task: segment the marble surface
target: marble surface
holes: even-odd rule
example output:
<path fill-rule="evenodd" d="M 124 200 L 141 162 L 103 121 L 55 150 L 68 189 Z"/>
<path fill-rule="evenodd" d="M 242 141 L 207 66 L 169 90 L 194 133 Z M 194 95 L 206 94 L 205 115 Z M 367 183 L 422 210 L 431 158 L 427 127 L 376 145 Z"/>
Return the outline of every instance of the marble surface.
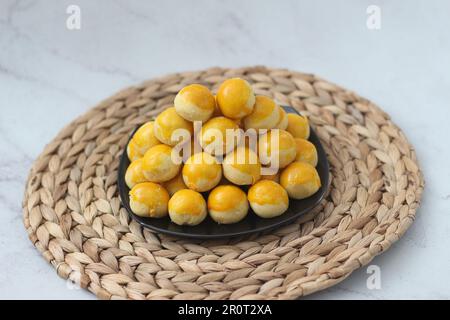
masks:
<path fill-rule="evenodd" d="M 321 1 L 241 1 L 182 0 L 178 1 L 72 0 L 68 1 L 0 0 L 0 298 L 93 299 L 93 295 L 77 289 L 60 279 L 34 248 L 28 239 L 22 224 L 21 203 L 25 180 L 32 161 L 64 125 L 102 99 L 122 88 L 156 76 L 178 71 L 193 70 L 214 66 L 230 67 L 261 64 L 315 73 L 355 91 L 382 106 L 403 130 L 416 148 L 427 183 L 422 205 L 415 222 L 406 235 L 387 252 L 372 261 L 381 269 L 381 290 L 369 290 L 366 285 L 368 276 L 366 268 L 360 269 L 339 285 L 308 297 L 312 299 L 381 299 L 450 298 L 450 253 L 449 246 L 450 224 L 450 176 L 448 138 L 448 122 L 450 94 L 450 45 L 448 12 L 450 5 L 449 1 L 385 1 L 381 0 Z M 81 30 L 66 29 L 66 8 L 73 3 L 81 8 Z M 381 10 L 381 30 L 371 30 L 366 27 L 367 6 L 377 4 Z"/>

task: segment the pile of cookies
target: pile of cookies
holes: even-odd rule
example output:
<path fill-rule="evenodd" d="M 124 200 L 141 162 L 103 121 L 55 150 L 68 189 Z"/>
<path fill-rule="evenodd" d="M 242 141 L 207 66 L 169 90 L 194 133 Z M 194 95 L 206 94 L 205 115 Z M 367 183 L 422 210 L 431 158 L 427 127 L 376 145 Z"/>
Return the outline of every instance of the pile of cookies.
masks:
<path fill-rule="evenodd" d="M 240 78 L 233 78 L 222 82 L 215 96 L 206 86 L 198 84 L 188 85 L 178 92 L 173 105 L 158 115 L 154 121 L 147 122 L 136 131 L 126 148 L 130 163 L 125 175 L 125 180 L 130 190 L 130 207 L 137 216 L 160 218 L 168 215 L 173 222 L 179 225 L 198 225 L 209 215 L 216 222 L 222 224 L 236 223 L 246 217 L 250 207 L 256 215 L 265 219 L 281 215 L 289 208 L 289 198 L 298 200 L 306 198 L 317 192 L 322 184 L 316 169 L 318 159 L 316 147 L 309 140 L 309 124 L 307 118 L 297 114 L 287 113 L 269 97 L 256 95 L 248 82 Z"/>

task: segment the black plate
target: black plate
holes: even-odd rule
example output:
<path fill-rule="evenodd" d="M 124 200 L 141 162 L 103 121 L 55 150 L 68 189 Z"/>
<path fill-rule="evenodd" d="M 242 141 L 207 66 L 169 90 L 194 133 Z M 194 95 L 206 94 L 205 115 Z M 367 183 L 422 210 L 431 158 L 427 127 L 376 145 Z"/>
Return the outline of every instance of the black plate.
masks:
<path fill-rule="evenodd" d="M 217 224 L 208 216 L 203 222 L 196 226 L 180 226 L 172 223 L 169 217 L 161 218 L 146 218 L 135 215 L 132 211 L 129 204 L 129 189 L 125 182 L 125 173 L 130 163 L 125 149 L 122 155 L 118 172 L 118 188 L 122 204 L 130 214 L 132 218 L 143 226 L 158 232 L 176 236 L 206 239 L 230 237 L 240 236 L 260 232 L 267 231 L 286 224 L 292 221 L 311 210 L 320 203 L 326 194 L 327 189 L 329 182 L 329 166 L 326 154 L 315 132 L 311 129 L 309 141 L 315 145 L 318 153 L 318 161 L 317 170 L 321 180 L 322 186 L 315 194 L 308 198 L 301 200 L 296 200 L 290 199 L 289 208 L 285 213 L 277 217 L 266 219 L 258 217 L 250 208 L 247 216 L 240 222 L 233 224 L 225 225 Z M 282 107 L 289 113 L 299 113 L 291 107 Z"/>

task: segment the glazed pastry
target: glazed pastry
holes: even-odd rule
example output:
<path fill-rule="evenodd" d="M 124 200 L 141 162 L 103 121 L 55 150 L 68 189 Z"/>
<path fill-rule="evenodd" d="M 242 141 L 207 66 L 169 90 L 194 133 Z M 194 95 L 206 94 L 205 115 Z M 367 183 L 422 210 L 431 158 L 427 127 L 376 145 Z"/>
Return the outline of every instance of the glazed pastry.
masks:
<path fill-rule="evenodd" d="M 242 118 L 250 114 L 253 110 L 255 100 L 255 96 L 252 88 L 248 82 L 240 78 L 234 78 L 224 81 L 220 86 L 217 95 L 217 101 L 220 109 L 223 115 L 229 118 L 236 119 Z"/>
<path fill-rule="evenodd" d="M 214 221 L 221 224 L 229 224 L 239 222 L 247 215 L 249 207 L 246 194 L 238 187 L 231 185 L 223 185 L 217 187 L 210 192 L 207 203 L 209 214 Z"/>
<path fill-rule="evenodd" d="M 287 131 L 278 129 L 274 129 L 269 131 L 263 135 L 259 138 L 258 146 L 259 156 L 261 160 L 265 165 L 269 165 L 277 167 L 276 159 L 278 161 L 278 168 L 283 168 L 290 164 L 291 162 L 295 160 L 296 154 L 296 146 L 295 141 L 291 134 Z M 277 132 L 278 134 L 278 140 L 277 137 Z"/>
<path fill-rule="evenodd" d="M 176 176 L 179 172 L 181 164 L 177 164 L 173 162 L 171 157 L 172 147 L 162 144 L 153 147 L 148 150 L 145 154 L 143 158 L 142 167 L 144 176 L 148 181 L 155 182 L 164 182 L 170 180 Z"/>
<path fill-rule="evenodd" d="M 300 162 L 304 162 L 308 163 L 314 167 L 316 167 L 318 162 L 318 156 L 316 148 L 310 141 L 304 139 L 298 138 L 295 139 L 297 152 L 296 158 L 295 160 Z"/>
<path fill-rule="evenodd" d="M 204 192 L 210 190 L 216 186 L 220 181 L 222 177 L 222 170 L 221 166 L 214 157 L 207 153 L 203 152 L 195 154 L 188 159 L 185 164 L 182 170 L 182 174 L 184 182 L 188 188 L 200 192 Z"/>
<path fill-rule="evenodd" d="M 170 196 L 173 196 L 173 194 L 180 190 L 189 188 L 185 185 L 185 184 L 181 173 L 174 178 L 164 183 L 163 185 L 168 192 Z"/>
<path fill-rule="evenodd" d="M 142 166 L 143 160 L 142 158 L 132 161 L 126 170 L 125 177 L 125 181 L 127 185 L 130 189 L 134 187 L 135 185 L 139 183 L 146 182 L 147 180 L 144 175 L 143 172 Z"/>
<path fill-rule="evenodd" d="M 130 196 L 130 206 L 133 212 L 137 215 L 143 217 L 148 217 L 157 218 L 166 216 L 168 211 L 168 207 L 169 195 L 165 189 L 160 185 L 155 183 L 149 182 L 143 182 L 135 185 L 131 190 L 129 194 Z"/>
<path fill-rule="evenodd" d="M 241 130 L 239 130 L 239 126 L 232 120 L 224 117 L 217 117 L 211 119 L 203 125 L 201 132 L 199 135 L 199 142 L 204 151 L 210 154 L 215 155 L 222 155 L 227 153 L 233 150 L 235 146 L 239 143 Z M 231 137 L 230 140 L 226 138 Z"/>
<path fill-rule="evenodd" d="M 287 210 L 289 205 L 289 201 L 288 194 L 285 189 L 277 183 L 273 181 L 267 180 L 261 180 L 251 187 L 248 192 L 248 200 L 253 211 L 259 216 L 263 218 L 270 218 L 278 216 L 282 214 Z"/>
<path fill-rule="evenodd" d="M 135 149 L 137 154 L 142 158 L 147 151 L 149 149 L 154 146 L 161 143 L 155 136 L 154 130 L 154 126 L 155 122 L 153 121 L 149 121 L 141 126 L 134 134 L 130 142 L 133 141 L 132 144 Z"/>
<path fill-rule="evenodd" d="M 150 147 L 160 144 L 160 141 L 155 137 L 154 132 L 154 121 L 150 121 L 141 126 L 134 134 L 127 147 L 127 151 L 128 157 L 132 162 L 137 159 L 142 158 L 145 153 Z"/>
<path fill-rule="evenodd" d="M 169 216 L 173 222 L 179 225 L 188 225 L 192 226 L 196 225 L 200 223 L 204 220 L 207 215 L 207 208 L 205 200 L 201 194 L 193 190 L 188 189 L 184 189 L 176 192 L 170 199 L 168 205 Z"/>
<path fill-rule="evenodd" d="M 288 125 L 286 130 L 290 133 L 291 133 L 294 138 L 298 138 L 307 139 L 309 138 L 310 132 L 309 122 L 307 118 L 299 115 L 298 114 L 288 113 L 287 118 L 288 116 Z"/>
<path fill-rule="evenodd" d="M 174 107 L 170 107 L 158 115 L 155 120 L 154 127 L 154 133 L 157 139 L 163 143 L 168 145 L 173 146 L 182 141 L 187 141 L 181 138 L 182 137 L 186 138 L 187 137 L 191 138 L 193 134 L 193 127 L 192 123 L 179 116 Z M 172 137 L 173 132 L 177 132 L 174 134 L 183 134 L 179 137 Z"/>
<path fill-rule="evenodd" d="M 286 130 L 288 126 L 288 118 L 286 113 L 284 109 L 280 106 L 279 107 L 279 120 L 276 126 L 274 127 L 276 128 L 284 130 Z"/>
<path fill-rule="evenodd" d="M 202 85 L 198 84 L 193 84 L 185 87 L 179 91 L 175 98 L 174 103 L 176 111 L 180 116 L 189 121 L 207 121 L 211 117 L 214 112 L 216 104 L 215 98 L 208 88 Z"/>
<path fill-rule="evenodd" d="M 143 157 L 143 153 L 142 155 L 139 151 L 139 149 L 133 139 L 130 139 L 129 143 L 128 143 L 126 151 L 127 151 L 127 155 L 130 162 L 132 162 Z"/>
<path fill-rule="evenodd" d="M 265 96 L 257 95 L 255 101 L 254 107 L 251 114 L 244 118 L 244 126 L 246 130 L 253 128 L 254 129 L 270 129 L 275 128 L 278 123 L 280 119 L 280 115 L 279 106 L 270 98 Z"/>
<path fill-rule="evenodd" d="M 250 185 L 256 183 L 260 179 L 261 171 L 261 165 L 258 158 L 257 154 L 248 148 L 244 147 L 239 147 L 233 151 L 226 156 L 223 162 L 223 169 L 225 177 L 231 182 L 237 185 Z"/>
<path fill-rule="evenodd" d="M 286 190 L 291 198 L 296 199 L 303 199 L 308 197 L 312 195 L 318 191 L 321 185 L 320 177 L 319 177 L 318 173 L 314 167 L 307 163 L 301 162 L 294 162 L 282 171 L 280 179 L 281 184 Z"/>

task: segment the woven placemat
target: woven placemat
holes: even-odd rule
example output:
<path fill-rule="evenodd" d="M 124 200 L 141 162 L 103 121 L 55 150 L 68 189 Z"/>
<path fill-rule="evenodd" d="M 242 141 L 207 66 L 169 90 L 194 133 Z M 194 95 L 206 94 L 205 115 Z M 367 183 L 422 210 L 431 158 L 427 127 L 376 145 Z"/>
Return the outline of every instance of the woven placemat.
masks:
<path fill-rule="evenodd" d="M 105 100 L 62 130 L 34 163 L 27 182 L 23 204 L 25 226 L 32 242 L 62 278 L 69 278 L 103 299 L 127 298 L 133 299 L 293 299 L 331 286 L 343 280 L 355 269 L 370 262 L 373 257 L 386 250 L 403 235 L 413 221 L 419 204 L 424 184 L 414 150 L 398 127 L 391 122 L 388 115 L 366 99 L 310 74 L 262 67 L 235 69 L 212 68 L 204 71 L 180 73 L 145 82 L 139 86 L 128 88 Z M 201 83 L 215 90 L 224 79 L 237 76 L 247 79 L 258 94 L 271 96 L 280 104 L 293 106 L 307 115 L 325 147 L 331 167 L 332 180 L 329 195 L 318 208 L 296 222 L 267 234 L 236 239 L 205 241 L 170 237 L 141 228 L 120 205 L 116 184 L 116 178 L 119 158 L 130 134 L 136 126 L 147 121 L 173 102 L 175 94 L 188 83 Z"/>

